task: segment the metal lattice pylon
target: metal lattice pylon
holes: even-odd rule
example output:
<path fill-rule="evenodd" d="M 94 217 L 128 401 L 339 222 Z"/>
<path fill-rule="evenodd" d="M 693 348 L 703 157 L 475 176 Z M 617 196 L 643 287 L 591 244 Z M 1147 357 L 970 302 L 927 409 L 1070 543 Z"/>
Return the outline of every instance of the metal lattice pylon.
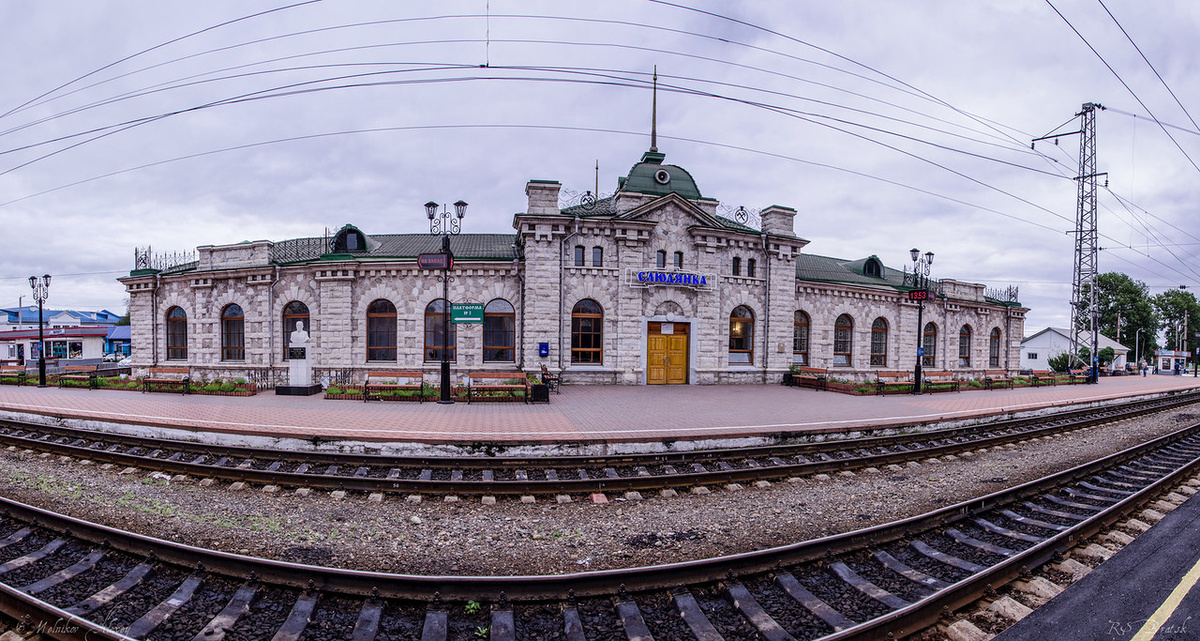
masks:
<path fill-rule="evenodd" d="M 1081 113 L 1076 114 L 1080 119 L 1079 175 L 1076 179 L 1078 190 L 1078 199 L 1075 234 L 1075 255 L 1071 307 L 1072 315 L 1071 322 L 1072 356 L 1079 353 L 1079 336 L 1081 332 L 1090 338 L 1091 379 L 1094 383 L 1098 374 L 1098 315 L 1096 278 L 1098 273 L 1097 191 L 1095 109 L 1104 109 L 1101 105 L 1089 102 L 1082 105 Z"/>

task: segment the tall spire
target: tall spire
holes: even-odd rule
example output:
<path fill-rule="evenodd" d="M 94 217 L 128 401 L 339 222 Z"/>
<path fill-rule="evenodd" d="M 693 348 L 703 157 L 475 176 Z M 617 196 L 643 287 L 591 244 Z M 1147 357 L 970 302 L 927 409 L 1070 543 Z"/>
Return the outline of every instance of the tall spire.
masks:
<path fill-rule="evenodd" d="M 657 70 L 655 64 L 653 74 L 652 97 L 652 117 L 651 140 L 651 145 L 649 151 L 653 152 L 657 152 L 656 112 L 657 106 Z"/>

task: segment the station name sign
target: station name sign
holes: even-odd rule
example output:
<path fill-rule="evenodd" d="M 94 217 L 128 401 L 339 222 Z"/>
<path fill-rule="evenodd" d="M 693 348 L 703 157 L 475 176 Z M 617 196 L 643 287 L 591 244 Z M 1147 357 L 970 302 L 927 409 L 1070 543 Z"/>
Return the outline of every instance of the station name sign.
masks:
<path fill-rule="evenodd" d="M 629 269 L 627 273 L 627 283 L 633 287 L 648 287 L 663 286 L 687 288 L 703 291 L 711 290 L 717 281 L 717 275 L 677 271 L 637 270 Z"/>

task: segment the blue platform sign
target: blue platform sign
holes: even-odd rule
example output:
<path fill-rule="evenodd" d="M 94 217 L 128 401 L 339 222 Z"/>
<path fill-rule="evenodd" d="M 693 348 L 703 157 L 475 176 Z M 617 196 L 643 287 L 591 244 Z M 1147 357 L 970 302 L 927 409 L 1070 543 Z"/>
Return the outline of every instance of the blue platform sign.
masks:
<path fill-rule="evenodd" d="M 923 357 L 924 353 L 924 349 L 923 347 L 919 347 L 918 350 L 918 356 Z"/>
<path fill-rule="evenodd" d="M 538 342 L 538 349 L 539 357 L 548 357 L 550 350 L 548 342 Z"/>

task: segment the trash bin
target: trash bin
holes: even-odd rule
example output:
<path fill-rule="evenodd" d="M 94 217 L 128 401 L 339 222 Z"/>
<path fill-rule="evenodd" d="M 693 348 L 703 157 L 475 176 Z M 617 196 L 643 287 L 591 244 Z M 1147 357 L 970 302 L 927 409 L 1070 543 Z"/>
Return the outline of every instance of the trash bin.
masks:
<path fill-rule="evenodd" d="M 540 402 L 545 403 L 549 403 L 549 387 L 545 384 L 534 384 L 530 386 L 530 403 L 536 403 Z"/>

